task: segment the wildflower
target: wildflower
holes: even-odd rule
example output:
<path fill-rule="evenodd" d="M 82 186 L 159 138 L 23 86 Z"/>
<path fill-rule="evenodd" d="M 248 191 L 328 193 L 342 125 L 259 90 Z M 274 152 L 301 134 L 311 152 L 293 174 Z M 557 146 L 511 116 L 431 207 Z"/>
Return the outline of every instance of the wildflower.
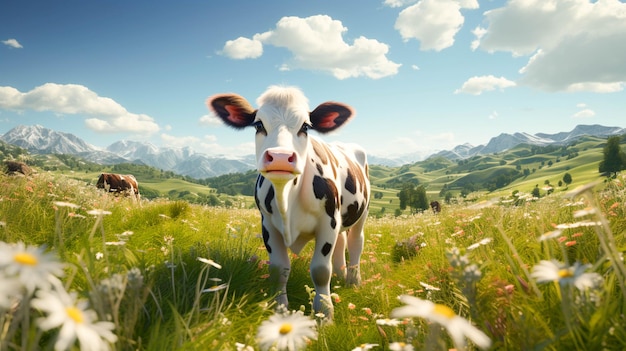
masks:
<path fill-rule="evenodd" d="M 581 210 L 578 210 L 574 212 L 573 217 L 576 218 L 583 217 L 588 215 L 595 214 L 596 212 L 595 208 L 591 207 L 588 207 Z"/>
<path fill-rule="evenodd" d="M 257 335 L 258 342 L 261 350 L 269 350 L 273 346 L 280 351 L 285 350 L 294 351 L 302 349 L 306 347 L 308 340 L 317 340 L 316 322 L 306 316 L 300 311 L 296 312 L 280 314 L 275 314 L 261 324 L 258 330 Z"/>
<path fill-rule="evenodd" d="M 353 310 L 357 307 L 352 303 L 349 303 L 348 305 L 348 309 Z"/>
<path fill-rule="evenodd" d="M 482 245 L 486 245 L 490 243 L 492 240 L 492 238 L 486 238 L 484 239 L 483 239 L 477 243 L 475 243 L 466 248 L 469 250 L 472 250 L 477 248 Z"/>
<path fill-rule="evenodd" d="M 597 221 L 584 221 L 580 222 L 560 224 L 559 224 L 555 227 L 558 229 L 566 229 L 584 227 L 601 226 L 602 224 L 601 222 Z"/>
<path fill-rule="evenodd" d="M 101 252 L 97 252 L 95 255 L 96 260 L 99 260 L 103 258 L 104 256 L 105 255 Z"/>
<path fill-rule="evenodd" d="M 412 351 L 415 349 L 414 348 L 411 344 L 407 344 L 403 342 L 394 342 L 390 344 L 389 345 L 389 349 L 392 351 Z"/>
<path fill-rule="evenodd" d="M 240 343 L 235 343 L 235 344 L 237 351 L 254 351 L 254 348 L 251 346 Z"/>
<path fill-rule="evenodd" d="M 369 350 L 377 346 L 380 346 L 377 344 L 372 344 L 368 343 L 366 344 L 362 344 L 359 346 L 351 350 L 354 351 L 364 351 Z"/>
<path fill-rule="evenodd" d="M 538 240 L 541 241 L 547 240 L 548 239 L 555 238 L 561 235 L 562 231 L 560 230 L 555 230 L 553 231 L 547 232 L 541 235 Z"/>
<path fill-rule="evenodd" d="M 55 201 L 54 204 L 55 206 L 60 207 L 66 207 L 76 209 L 80 208 L 80 206 L 72 203 L 60 201 Z"/>
<path fill-rule="evenodd" d="M 226 289 L 228 286 L 228 284 L 226 283 L 218 285 L 205 289 L 204 289 L 200 292 L 214 292 Z"/>
<path fill-rule="evenodd" d="M 573 285 L 580 290 L 582 290 L 595 287 L 603 278 L 597 273 L 585 273 L 585 271 L 590 265 L 583 265 L 576 261 L 572 267 L 555 260 L 543 260 L 533 267 L 532 277 L 536 279 L 538 283 L 557 282 L 562 285 Z"/>
<path fill-rule="evenodd" d="M 384 319 L 378 319 L 376 320 L 376 324 L 382 326 L 389 326 L 396 327 L 402 324 L 402 321 L 396 319 L 392 319 L 386 318 Z"/>
<path fill-rule="evenodd" d="M 429 284 L 422 282 L 420 282 L 420 285 L 425 289 L 431 291 L 438 291 L 441 289 Z"/>
<path fill-rule="evenodd" d="M 465 319 L 455 314 L 452 309 L 444 305 L 438 304 L 407 295 L 400 295 L 399 300 L 407 305 L 400 307 L 394 309 L 391 314 L 393 318 L 416 317 L 425 318 L 430 321 L 438 324 L 445 328 L 452 339 L 454 344 L 457 349 L 461 350 L 465 349 L 465 337 L 469 338 L 472 342 L 482 349 L 486 349 L 491 345 L 491 341 L 488 336 L 478 329 Z"/>
<path fill-rule="evenodd" d="M 32 306 L 44 312 L 48 316 L 37 319 L 37 323 L 41 329 L 45 331 L 59 327 L 61 328 L 54 346 L 55 350 L 69 350 L 78 338 L 81 350 L 106 350 L 110 349 L 109 344 L 117 342 L 117 336 L 111 332 L 115 327 L 113 323 L 104 321 L 97 321 L 97 317 L 95 311 L 87 309 L 87 300 L 75 300 L 75 294 L 70 295 L 65 290 L 61 289 L 55 292 L 39 290 L 36 297 L 32 302 Z"/>
<path fill-rule="evenodd" d="M 0 241 L 0 268 L 4 267 L 7 276 L 16 276 L 30 294 L 38 287 L 42 289 L 48 289 L 50 285 L 50 280 L 52 276 L 62 277 L 63 273 L 63 264 L 58 261 L 51 253 L 46 253 L 42 247 L 27 246 L 21 242 L 10 245 Z"/>
<path fill-rule="evenodd" d="M 197 257 L 197 260 L 204 263 L 214 267 L 218 269 L 222 269 L 222 266 L 219 264 L 210 259 L 203 258 L 201 257 Z"/>
<path fill-rule="evenodd" d="M 88 214 L 95 216 L 101 216 L 108 215 L 112 214 L 112 212 L 104 210 L 99 209 L 95 209 L 93 210 L 87 211 L 87 215 Z"/>

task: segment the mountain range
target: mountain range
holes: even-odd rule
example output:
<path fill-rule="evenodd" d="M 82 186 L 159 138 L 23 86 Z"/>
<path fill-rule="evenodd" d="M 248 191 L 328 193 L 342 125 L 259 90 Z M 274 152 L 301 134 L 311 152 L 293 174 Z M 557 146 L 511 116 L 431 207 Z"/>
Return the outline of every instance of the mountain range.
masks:
<path fill-rule="evenodd" d="M 35 154 L 71 154 L 99 164 L 108 165 L 120 163 L 135 163 L 142 164 L 198 179 L 202 179 L 230 173 L 246 172 L 255 168 L 255 156 L 251 155 L 240 158 L 212 157 L 195 151 L 190 148 L 158 147 L 148 142 L 142 142 L 125 140 L 116 142 L 103 149 L 90 144 L 73 134 L 51 130 L 39 125 L 29 126 L 20 125 L 10 130 L 0 137 L 1 141 L 18 146 Z M 378 157 L 374 155 L 368 156 L 370 163 L 394 167 L 416 162 L 434 156 L 440 156 L 452 160 L 465 159 L 475 156 L 502 152 L 521 144 L 527 144 L 540 146 L 553 145 L 567 145 L 584 136 L 606 137 L 614 135 L 626 134 L 626 128 L 597 125 L 578 125 L 572 131 L 553 134 L 540 133 L 532 134 L 520 132 L 512 134 L 504 133 L 490 139 L 487 144 L 475 146 L 468 144 L 459 145 L 450 150 L 445 150 L 429 155 L 423 155 L 415 153 L 393 158 Z"/>

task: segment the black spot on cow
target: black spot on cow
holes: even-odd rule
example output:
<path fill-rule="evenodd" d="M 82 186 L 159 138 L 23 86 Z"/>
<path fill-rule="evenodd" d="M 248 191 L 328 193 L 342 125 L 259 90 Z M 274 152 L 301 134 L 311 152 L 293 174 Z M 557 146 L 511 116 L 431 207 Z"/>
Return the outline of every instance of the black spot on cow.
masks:
<path fill-rule="evenodd" d="M 327 214 L 331 219 L 331 227 L 334 229 L 337 225 L 335 217 L 335 213 L 339 203 L 338 200 L 338 192 L 336 187 L 333 182 L 328 179 L 318 176 L 314 176 L 313 183 L 313 188 L 314 194 L 316 198 L 321 200 L 326 198 L 325 206 L 325 210 Z"/>
<path fill-rule="evenodd" d="M 269 237 L 270 235 L 268 230 L 264 227 L 266 226 L 262 226 L 262 236 L 264 244 L 268 253 L 271 253 L 272 251 L 272 250 L 269 244 L 268 245 Z"/>
<path fill-rule="evenodd" d="M 352 194 L 356 194 L 357 188 L 355 177 L 351 169 L 349 167 L 347 171 L 347 176 L 345 182 L 345 189 L 351 193 Z"/>
<path fill-rule="evenodd" d="M 260 175 L 257 178 L 257 179 L 254 192 L 254 197 L 257 208 L 261 209 L 260 208 L 259 192 L 264 180 L 264 177 Z"/>
<path fill-rule="evenodd" d="M 323 169 L 321 164 L 317 163 L 316 162 L 316 167 L 319 175 L 322 176 L 323 176 Z"/>
<path fill-rule="evenodd" d="M 365 210 L 365 206 L 364 202 L 360 207 L 358 203 L 359 202 L 355 201 L 347 206 L 347 212 L 342 215 L 342 226 L 347 227 L 354 225 L 359 219 L 363 214 Z"/>
<path fill-rule="evenodd" d="M 264 204 L 266 208 L 269 213 L 273 213 L 272 209 L 271 202 L 274 198 L 275 194 L 274 188 L 272 185 L 269 189 L 265 199 Z"/>
<path fill-rule="evenodd" d="M 330 243 L 326 242 L 323 247 L 322 246 L 321 253 L 325 256 L 326 256 L 330 253 L 332 246 Z"/>

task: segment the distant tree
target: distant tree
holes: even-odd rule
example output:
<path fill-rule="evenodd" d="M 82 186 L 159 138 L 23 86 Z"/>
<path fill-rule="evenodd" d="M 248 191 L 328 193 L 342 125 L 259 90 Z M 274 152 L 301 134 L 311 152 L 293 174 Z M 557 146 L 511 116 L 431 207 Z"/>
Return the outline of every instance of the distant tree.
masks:
<path fill-rule="evenodd" d="M 540 196 L 540 190 L 537 184 L 534 189 L 533 189 L 531 193 L 533 197 L 539 198 Z"/>
<path fill-rule="evenodd" d="M 567 173 L 565 173 L 562 179 L 563 181 L 566 185 L 567 186 L 572 183 L 573 180 L 571 174 Z"/>
<path fill-rule="evenodd" d="M 607 173 L 607 177 L 611 177 L 613 175 L 617 175 L 618 172 L 626 168 L 626 155 L 621 151 L 620 144 L 620 136 L 613 136 L 608 138 L 607 143 L 603 150 L 603 161 L 600 162 L 599 167 L 599 173 Z"/>
<path fill-rule="evenodd" d="M 445 202 L 448 204 L 450 204 L 452 197 L 453 197 L 451 192 L 449 191 L 445 193 Z"/>
<path fill-rule="evenodd" d="M 428 199 L 426 195 L 426 191 L 424 186 L 422 185 L 416 187 L 414 184 L 406 182 L 402 185 L 402 189 L 397 195 L 400 200 L 400 209 L 403 210 L 409 207 L 411 208 L 413 213 L 420 211 L 426 210 L 429 206 Z"/>

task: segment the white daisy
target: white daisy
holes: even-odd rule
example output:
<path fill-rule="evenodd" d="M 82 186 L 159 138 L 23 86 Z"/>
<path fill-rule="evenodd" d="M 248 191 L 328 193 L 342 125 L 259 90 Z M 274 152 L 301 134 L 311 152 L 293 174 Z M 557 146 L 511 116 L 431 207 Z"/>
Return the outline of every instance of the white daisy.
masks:
<path fill-rule="evenodd" d="M 259 346 L 261 350 L 268 350 L 273 347 L 280 351 L 286 350 L 291 351 L 300 350 L 306 348 L 308 340 L 317 340 L 316 322 L 309 318 L 299 311 L 295 312 L 280 314 L 275 314 L 261 324 L 258 330 L 257 335 Z"/>
<path fill-rule="evenodd" d="M 394 318 L 420 317 L 436 323 L 444 327 L 450 336 L 456 348 L 460 350 L 465 350 L 465 337 L 469 338 L 472 342 L 482 349 L 486 349 L 491 345 L 491 341 L 488 336 L 478 329 L 465 319 L 455 314 L 452 309 L 444 305 L 438 304 L 407 295 L 400 295 L 399 300 L 407 305 L 400 307 L 394 309 L 390 315 Z"/>
<path fill-rule="evenodd" d="M 95 311 L 87 309 L 87 300 L 81 300 L 77 301 L 74 294 L 70 295 L 64 290 L 47 291 L 39 290 L 32 302 L 32 306 L 44 312 L 46 316 L 37 320 L 38 326 L 45 331 L 55 328 L 61 328 L 54 346 L 55 351 L 71 349 L 77 338 L 80 345 L 80 349 L 84 351 L 98 351 L 111 349 L 110 344 L 117 342 L 117 336 L 111 332 L 115 327 L 113 323 L 104 321 L 97 321 L 97 316 Z"/>
<path fill-rule="evenodd" d="M 562 285 L 573 285 L 580 290 L 584 290 L 587 288 L 592 288 L 596 286 L 602 281 L 602 277 L 597 273 L 585 273 L 586 269 L 589 268 L 589 265 L 583 265 L 576 261 L 572 267 L 555 260 L 543 260 L 534 266 L 531 275 L 538 283 L 542 283 L 558 281 Z"/>
<path fill-rule="evenodd" d="M 29 294 L 33 292 L 37 287 L 43 289 L 49 289 L 51 276 L 59 277 L 63 276 L 63 265 L 53 254 L 46 252 L 41 247 L 27 246 L 22 242 L 14 244 L 7 244 L 0 241 L 0 268 L 4 268 L 5 273 L 8 277 L 15 276 L 26 289 Z"/>

